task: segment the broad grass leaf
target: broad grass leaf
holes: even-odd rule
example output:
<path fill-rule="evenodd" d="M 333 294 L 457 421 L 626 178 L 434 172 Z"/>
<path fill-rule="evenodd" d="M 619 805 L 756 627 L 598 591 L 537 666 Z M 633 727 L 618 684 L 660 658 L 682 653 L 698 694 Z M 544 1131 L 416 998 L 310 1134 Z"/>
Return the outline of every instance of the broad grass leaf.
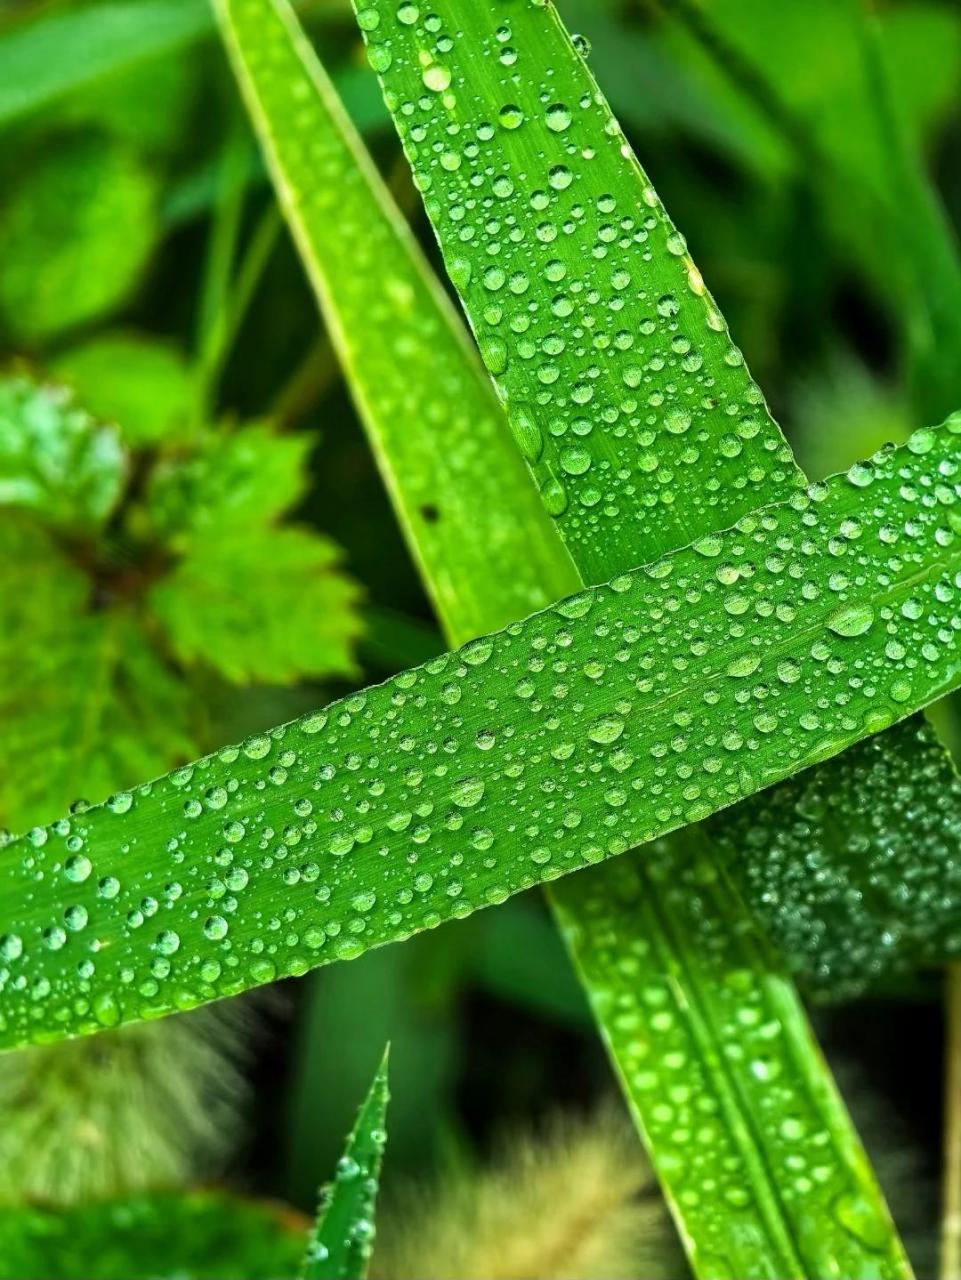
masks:
<path fill-rule="evenodd" d="M 280 169 L 280 179 L 294 191 L 311 189 L 310 175 L 301 169 L 296 150 L 296 139 L 302 119 L 302 106 L 297 110 L 298 125 L 285 134 L 276 127 L 283 116 L 280 94 L 269 92 L 273 80 L 258 72 L 254 54 L 255 46 L 259 51 L 264 44 L 240 41 L 247 65 L 241 60 L 242 71 L 251 75 L 260 95 L 259 109 L 266 112 L 273 122 L 269 144 L 274 150 L 275 163 Z M 717 890 L 715 898 L 725 909 L 717 914 L 722 936 L 729 947 L 728 960 L 735 955 L 755 981 L 749 988 L 752 997 L 762 992 L 761 970 L 756 970 L 756 959 L 739 940 L 744 934 L 741 908 L 729 889 L 726 895 Z M 322 224 L 296 208 L 292 215 L 299 230 L 302 243 L 306 242 L 306 253 L 314 268 L 328 277 L 337 274 L 336 254 L 327 249 L 327 238 Z M 827 1089 L 813 1095 L 808 1092 L 804 1082 L 792 1076 L 791 1087 L 796 1089 L 793 1102 L 802 1112 L 817 1116 L 831 1111 L 839 1133 L 843 1132 L 847 1122 L 837 1098 Z M 813 1053 L 800 1010 L 795 1008 L 795 1017 L 783 1021 L 784 1038 L 792 1042 L 792 1051 L 800 1062 Z M 615 1010 L 599 1008 L 602 1027 L 617 1038 L 616 1027 L 620 1021 L 626 1023 L 632 1017 L 630 993 L 623 991 L 619 993 L 627 997 Z M 738 1172 L 731 1175 L 732 1186 L 740 1176 L 742 1183 L 750 1181 L 749 1169 L 751 1161 L 750 1149 L 739 1152 L 748 1164 L 739 1159 L 734 1163 L 728 1160 L 729 1172 L 735 1168 Z M 631 949 L 631 930 L 622 926 L 612 931 L 611 947 L 615 955 L 618 942 L 622 949 Z M 579 895 L 575 891 L 570 894 L 570 920 L 573 924 L 584 917 L 573 909 Z M 711 1082 L 711 1097 L 725 1094 L 724 1082 L 716 1079 Z M 723 998 L 712 1002 L 708 994 L 708 1003 L 712 1005 L 712 1012 L 724 1017 Z M 604 896 L 596 887 L 605 881 L 598 872 L 590 881 L 597 899 Z M 870 1175 L 865 1172 L 864 1188 L 869 1198 L 876 1194 L 871 1188 Z M 602 984 L 588 981 L 588 990 L 593 994 L 599 993 Z M 315 122 L 312 137 L 323 131 L 323 117 Z M 784 997 L 790 1007 L 791 999 L 789 986 L 782 982 Z M 656 902 L 660 890 L 648 882 L 647 887 Z M 655 930 L 654 936 L 670 948 L 671 941 Z M 788 1268 L 795 1264 L 788 1245 Z M 245 13 L 253 24 L 253 11 L 249 6 Z M 682 1010 L 680 1019 L 686 1026 L 690 1024 Z M 715 1025 L 709 1034 L 718 1035 L 721 1028 Z M 275 55 L 272 62 L 274 70 L 280 59 Z M 291 74 L 292 85 L 299 84 L 296 76 Z M 336 308 L 336 296 L 331 304 L 327 297 L 326 302 Z M 242 21 L 237 24 L 242 33 L 244 26 Z M 840 1173 L 842 1185 L 847 1175 Z M 315 80 L 319 77 L 319 71 L 314 69 Z M 621 901 L 615 894 L 611 902 Z M 778 1264 L 784 1266 L 784 1254 Z M 310 95 L 302 93 L 301 101 Z M 768 1244 L 773 1246 L 774 1240 L 769 1238 Z M 404 480 L 402 469 L 399 478 Z M 269 21 L 264 25 L 269 29 Z"/>
<path fill-rule="evenodd" d="M 453 0 L 445 11 L 454 28 L 398 17 L 378 2 L 358 7 L 370 51 L 452 276 L 545 501 L 583 576 L 614 575 L 644 558 L 706 536 L 763 501 L 786 500 L 803 478 L 695 264 L 553 9 L 524 8 L 502 25 L 481 5 L 467 10 Z M 911 945 L 925 935 L 924 956 L 939 943 L 943 957 L 957 945 L 953 919 L 961 880 L 956 853 L 959 833 L 948 812 L 938 810 L 941 839 L 918 850 L 935 860 L 909 873 L 944 890 L 941 912 L 927 911 L 891 943 L 890 912 L 867 889 L 847 897 L 851 939 L 874 933 L 876 958 L 861 977 L 866 985 L 888 966 L 920 962 Z M 885 829 L 903 820 L 892 791 L 889 812 L 868 830 L 854 804 L 843 829 L 805 826 L 794 856 L 798 862 L 812 854 L 805 837 L 818 836 L 818 861 L 828 867 L 850 844 L 863 846 L 865 864 L 884 857 Z M 915 777 L 922 777 L 913 736 L 888 741 L 901 787 L 916 798 Z M 765 894 L 749 893 L 749 904 L 763 921 L 777 914 L 771 882 Z M 938 773 L 945 794 L 954 794 L 957 776 L 945 753 Z M 519 67 L 550 68 L 550 92 Z M 855 961 L 853 944 L 841 990 L 850 992 Z M 824 965 L 814 964 L 821 992 L 830 988 Z M 812 961 L 809 950 L 789 962 L 802 968 Z M 830 909 L 844 913 L 840 888 Z"/>
<path fill-rule="evenodd" d="M 54 825 L 8 847 L 0 890 L 2 1043 L 12 1046 L 40 1035 L 79 1033 L 192 1005 L 399 939 L 664 834 L 837 753 L 956 686 L 961 674 L 954 638 L 961 553 L 951 519 L 961 488 L 944 477 L 954 464 L 961 421 L 956 420 L 780 506 L 767 507 L 729 529 L 417 669 Z M 166 858 L 172 875 L 156 919 L 136 908 Z M 43 935 L 67 914 L 77 924 L 72 947 L 50 952 Z M 81 975 L 72 958 L 87 940 L 97 939 L 97 954 Z M 84 875 L 64 875 L 65 859 L 74 855 Z M 119 889 L 106 899 L 100 888 L 106 878 Z M 29 973 L 33 996 L 16 980 Z"/>

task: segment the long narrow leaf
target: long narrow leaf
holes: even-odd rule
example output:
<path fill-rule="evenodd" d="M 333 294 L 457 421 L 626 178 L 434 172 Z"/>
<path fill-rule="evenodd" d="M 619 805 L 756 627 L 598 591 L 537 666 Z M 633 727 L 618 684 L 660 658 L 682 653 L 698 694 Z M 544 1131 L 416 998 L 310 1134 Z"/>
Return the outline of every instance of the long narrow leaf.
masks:
<path fill-rule="evenodd" d="M 374 1210 L 386 1135 L 385 1123 L 388 1100 L 388 1054 L 386 1050 L 363 1103 L 332 1182 L 324 1191 L 316 1224 L 311 1234 L 303 1276 L 304 1280 L 363 1280 L 367 1273 L 374 1235 Z"/>
<path fill-rule="evenodd" d="M 246 73 L 239 80 L 260 135 L 268 142 L 267 161 L 314 286 L 331 316 L 331 330 L 382 471 L 409 542 L 420 563 L 438 613 L 454 644 L 504 625 L 577 589 L 580 580 L 553 532 L 518 455 L 501 447 L 503 421 L 483 369 L 455 324 L 452 308 L 402 220 L 392 215 L 393 203 L 289 8 L 266 33 L 260 21 L 264 8 L 217 0 L 224 31 L 235 60 L 244 67 L 253 50 L 258 59 L 256 87 Z M 264 103 L 294 105 L 298 84 L 312 95 L 302 98 L 301 110 L 329 124 L 310 133 L 309 154 L 299 153 L 317 179 L 308 190 L 290 186 L 277 154 L 291 145 L 282 132 L 289 114 L 265 110 Z M 309 241 L 317 227 L 336 229 L 338 252 L 351 245 L 337 272 L 323 271 Z M 523 530 L 527 559 L 517 567 L 517 530 Z M 435 443 L 427 466 L 420 436 L 428 432 Z M 460 534 L 467 524 L 475 530 L 469 543 Z M 300 69 L 305 61 L 311 71 L 307 84 Z"/>
<path fill-rule="evenodd" d="M 573 587 L 575 573 L 548 527 L 515 460 L 507 453 L 491 395 L 456 331 L 451 331 L 452 315 L 343 113 L 331 87 L 286 7 L 260 3 L 221 5 L 225 31 L 255 121 L 270 154 L 273 176 L 341 348 L 342 357 L 394 500 L 453 643 L 509 620 Z M 884 750 L 864 753 L 869 769 L 848 768 L 851 804 L 793 806 L 786 794 L 776 805 L 752 809 L 752 840 L 733 855 L 749 904 L 784 947 L 793 969 L 833 998 L 851 995 L 891 971 L 942 961 L 956 943 L 954 919 L 961 889 L 955 809 L 961 808 L 961 786 L 946 754 L 935 748 L 930 729 L 887 737 Z M 664 513 L 657 542 L 705 534 L 750 509 L 752 500 L 774 501 L 794 491 L 799 472 L 728 338 L 701 354 L 692 345 L 702 327 L 712 336 L 722 323 L 707 293 L 685 288 L 697 269 L 670 251 L 675 232 L 666 222 L 659 246 L 653 233 L 598 254 L 570 253 L 570 269 L 589 259 L 605 278 L 616 250 L 619 271 L 642 270 L 650 294 L 677 300 L 678 317 L 657 317 L 665 332 L 652 338 L 645 322 L 635 342 L 650 341 L 651 398 L 663 400 L 658 437 L 674 437 L 663 425 L 686 395 L 677 365 L 660 359 L 660 351 L 688 348 L 686 360 L 702 378 L 723 381 L 727 396 L 755 406 L 764 428 L 731 436 L 728 415 L 705 416 L 704 433 L 680 469 L 652 469 L 650 441 L 622 429 L 607 410 L 589 435 L 575 435 L 581 455 L 602 471 L 613 451 L 637 475 L 638 502 L 655 495 Z M 604 527 L 618 518 L 613 504 L 599 513 L 591 551 L 575 512 L 564 512 L 557 523 L 582 565 L 603 559 L 609 577 L 656 552 L 641 542 L 605 542 Z M 890 856 L 890 832 L 898 830 L 905 809 L 924 802 L 925 836 L 910 849 L 911 875 Z M 650 186 L 632 165 L 627 171 L 615 146 L 613 180 L 635 182 L 634 201 L 649 212 Z M 810 857 L 821 867 L 816 889 L 796 912 L 804 888 L 793 867 Z M 522 407 L 536 398 L 537 390 L 510 402 L 529 453 L 531 415 Z M 544 311 L 555 297 L 556 281 L 532 278 L 525 304 L 536 294 Z M 514 365 L 524 365 L 526 335 L 509 330 Z M 498 145 L 513 147 L 524 128 L 499 131 Z M 527 360 L 527 384 L 541 388 L 539 365 Z M 433 392 L 450 387 L 451 411 L 445 415 Z M 534 202 L 536 174 L 524 174 Z M 460 245 L 460 220 L 454 219 L 451 234 Z M 617 346 L 616 335 L 601 345 L 607 354 Z M 814 787 L 836 790 L 820 774 Z M 754 484 L 741 483 L 736 464 Z M 443 169 L 444 181 L 462 180 Z"/>
<path fill-rule="evenodd" d="M 2 1045 L 78 1033 L 190 1006 L 406 936 L 697 821 L 878 731 L 961 683 L 957 635 L 961 545 L 951 523 L 961 484 L 956 475 L 961 417 L 783 504 L 744 518 L 736 526 L 361 693 L 14 841 L 5 849 L 0 887 Z"/>

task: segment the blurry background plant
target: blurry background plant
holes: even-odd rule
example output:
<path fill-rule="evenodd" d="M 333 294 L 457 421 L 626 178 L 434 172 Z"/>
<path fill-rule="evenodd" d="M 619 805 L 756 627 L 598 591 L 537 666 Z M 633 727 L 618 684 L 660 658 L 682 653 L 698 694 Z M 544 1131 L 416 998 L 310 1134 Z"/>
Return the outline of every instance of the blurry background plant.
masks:
<path fill-rule="evenodd" d="M 0 386 L 0 823 L 18 831 L 57 815 L 80 795 L 95 799 L 424 658 L 443 647 L 293 248 L 287 239 L 204 0 L 37 0 L 0 14 L 0 327 L 5 375 Z M 438 1222 L 432 1248 L 462 1275 L 524 1275 L 532 1219 L 561 1246 L 565 1224 L 550 1217 L 559 1189 L 604 1187 L 597 1230 L 607 1249 L 555 1275 L 680 1274 L 677 1260 L 642 1168 L 609 1118 L 521 1148 L 486 1175 L 478 1172 L 501 1125 L 525 1130 L 558 1104 L 591 1114 L 610 1074 L 564 952 L 537 899 L 528 895 L 488 914 L 314 975 L 240 1016 L 196 1016 L 0 1059 L 0 1201 L 37 1204 L 39 1234 L 54 1235 L 50 1207 L 188 1184 L 227 1165 L 232 1188 L 311 1209 L 385 1039 L 392 1038 L 391 1180 L 425 1169 L 445 1170 L 441 1188 L 386 1212 L 380 1277 L 414 1275 L 419 1217 Z M 593 69 L 696 257 L 805 468 L 823 476 L 957 407 L 951 395 L 961 337 L 958 262 L 939 254 L 939 210 L 927 203 L 924 172 L 934 177 L 950 221 L 961 225 L 961 12 L 940 0 L 888 0 L 867 36 L 858 0 L 713 0 L 564 0 L 564 19 L 590 43 Z M 923 1252 L 935 1235 L 942 1023 L 939 980 L 922 974 L 907 988 L 820 1017 L 827 1049 L 860 1064 L 849 1098 L 855 1113 L 896 1097 L 904 1132 L 869 1126 L 868 1145 L 917 1153 L 909 1186 L 892 1165 L 894 1211 L 908 1209 Z M 346 0 L 307 0 L 298 7 L 354 119 L 429 253 L 437 259 Z M 131 1199 L 126 1212 L 146 1241 L 149 1213 Z M 504 1244 L 497 1259 L 475 1252 L 493 1236 Z M 211 1206 L 201 1202 L 192 1219 L 202 1235 Z"/>

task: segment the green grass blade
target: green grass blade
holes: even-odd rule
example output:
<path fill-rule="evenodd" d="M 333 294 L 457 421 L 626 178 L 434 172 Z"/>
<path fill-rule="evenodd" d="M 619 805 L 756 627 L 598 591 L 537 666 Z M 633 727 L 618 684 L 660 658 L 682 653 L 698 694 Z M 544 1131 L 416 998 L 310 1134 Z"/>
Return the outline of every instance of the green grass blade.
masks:
<path fill-rule="evenodd" d="M 665 1190 L 697 1276 L 860 1277 L 909 1276 L 911 1272 L 871 1170 L 805 1018 L 803 1008 L 776 955 L 750 921 L 725 873 L 717 869 L 716 848 L 702 827 L 688 827 L 676 837 L 612 862 L 598 875 L 580 877 L 581 893 L 563 895 L 565 932 L 577 958 L 614 1063 Z"/>
<path fill-rule="evenodd" d="M 196 1004 L 407 936 L 697 821 L 878 731 L 961 683 L 956 636 L 961 550 L 950 519 L 961 489 L 956 473 L 961 417 L 783 504 L 743 518 L 738 525 L 391 680 L 10 843 L 4 851 L 0 896 L 2 1045 L 83 1032 Z"/>
<path fill-rule="evenodd" d="M 449 637 L 457 644 L 508 623 L 575 590 L 579 584 L 516 451 L 503 449 L 503 417 L 481 366 L 456 323 L 451 305 L 416 245 L 288 6 L 273 11 L 274 35 L 264 43 L 263 6 L 218 0 L 217 7 L 249 110 L 267 147 L 268 164 L 315 289 L 324 303 L 334 341 L 398 514 Z M 287 181 L 290 139 L 282 130 L 295 109 L 311 113 L 315 125 L 305 160 L 314 174 L 337 176 L 332 181 L 314 181 L 308 193 Z M 322 236 L 342 269 L 325 271 L 315 248 Z M 306 63 L 314 95 L 297 101 Z M 517 567 L 517 530 L 523 530 L 526 563 Z M 436 444 L 427 460 L 420 436 L 429 432 Z M 469 543 L 460 534 L 466 525 L 475 531 Z M 368 341 L 369 334 L 388 335 L 385 341 Z M 349 261 L 343 258 L 344 243 L 352 245 Z"/>
<path fill-rule="evenodd" d="M 426 276 L 423 260 L 342 112 L 328 80 L 285 5 L 225 3 L 220 9 L 234 62 L 304 257 L 339 339 L 345 367 L 423 574 L 433 584 L 449 638 L 456 642 L 518 616 L 526 603 L 573 587 L 573 571 L 506 446 L 488 384 L 467 354 L 446 301 Z M 763 873 L 764 839 L 755 839 L 748 854 L 749 874 L 741 883 L 753 909 L 780 940 L 791 941 L 791 966 L 829 994 L 849 995 L 889 970 L 943 959 L 954 936 L 955 860 L 958 836 L 949 799 L 961 799 L 961 788 L 946 755 L 931 775 L 932 751 L 920 771 L 913 738 L 903 735 L 891 755 L 906 757 L 892 773 L 876 768 L 869 789 L 877 821 L 868 831 L 854 807 L 827 823 L 800 814 L 766 831 L 767 842 L 781 844 L 786 824 L 796 837 L 772 867 L 782 878 L 774 887 Z M 756 406 L 764 428 L 737 440 L 728 431 L 728 414 L 716 420 L 712 436 L 700 441 L 684 473 L 650 468 L 651 447 L 603 418 L 590 436 L 577 436 L 600 470 L 611 451 L 630 460 L 663 511 L 681 513 L 673 537 L 708 533 L 720 514 L 731 520 L 749 509 L 753 497 L 770 502 L 793 492 L 799 475 L 738 356 L 725 338 L 711 358 L 732 397 Z M 821 878 L 817 903 L 807 903 L 805 932 L 793 926 L 778 903 L 799 898 L 794 865 L 814 851 L 821 864 L 832 867 L 847 844 L 865 846 L 861 861 L 875 880 L 887 856 L 886 833 L 896 828 L 904 807 L 899 798 L 923 778 L 925 798 L 942 797 L 929 811 L 937 819 L 913 857 L 918 909 L 911 927 L 891 934 L 890 919 L 905 912 L 904 887 L 889 873 L 881 878 L 885 893 L 849 892 L 857 866 Z M 650 262 L 649 238 L 597 260 L 584 243 L 575 258 L 596 260 L 609 274 L 611 255 L 657 278 L 657 298 L 676 286 L 679 311 L 654 350 L 694 342 L 704 317 L 713 336 L 720 321 L 707 293 L 680 295 L 694 269 L 663 248 Z M 599 531 L 593 556 L 604 558 L 609 577 L 654 552 L 640 544 L 607 546 Z M 716 493 L 719 457 L 756 478 L 753 487 L 727 482 L 720 507 L 700 501 L 700 490 Z M 443 383 L 469 412 L 441 417 L 432 390 Z M 557 523 L 582 563 L 584 538 L 569 511 Z M 830 966 L 825 961 L 826 922 L 851 947 L 832 949 Z M 660 376 L 659 394 L 668 394 L 676 369 L 669 363 Z M 638 204 L 650 184 L 631 169 Z M 443 424 L 427 433 L 416 429 L 425 417 Z M 403 345 L 404 367 L 390 355 L 399 342 Z M 410 290 L 418 307 L 396 304 Z M 508 146 L 523 129 L 498 135 Z M 385 290 L 384 280 L 402 281 L 403 289 Z M 659 541 L 668 539 L 669 517 L 665 515 Z M 701 376 L 713 376 L 714 364 L 704 361 Z M 361 248 L 345 258 L 344 240 Z M 524 363 L 520 335 L 514 363 Z M 483 440 L 483 466 L 473 450 Z M 665 222 L 663 241 L 675 234 Z M 673 401 L 662 412 L 681 410 Z"/>
<path fill-rule="evenodd" d="M 643 855 L 628 855 L 607 869 L 599 868 L 554 895 L 554 904 L 591 1001 L 700 1274 L 713 1274 L 722 1258 L 732 1274 L 803 1275 L 826 1269 L 829 1259 L 851 1276 L 872 1268 L 878 1252 L 890 1274 L 904 1273 L 903 1259 L 869 1168 L 813 1041 L 796 995 L 771 961 L 730 884 L 715 872 L 710 895 L 711 947 L 697 946 L 702 929 L 668 929 L 676 910 L 667 887 L 645 873 Z M 336 310 L 345 275 L 354 291 L 361 273 L 377 295 L 382 275 L 375 257 L 360 272 L 342 255 L 341 221 L 313 214 L 317 179 L 301 140 L 339 149 L 341 169 L 351 166 L 324 74 L 279 5 L 266 1 L 224 7 L 234 58 L 312 275 L 327 282 L 321 300 Z M 391 469 L 394 494 L 403 496 L 423 472 L 444 473 L 444 453 L 419 427 L 416 412 L 367 417 Z M 406 232 L 384 193 L 379 201 L 353 183 L 345 225 L 379 226 L 380 239 L 395 243 L 381 255 L 390 270 L 412 250 Z M 767 1166 L 798 1157 L 798 1137 L 818 1142 L 819 1184 L 796 1206 L 782 1202 Z M 446 574 L 476 534 L 469 513 L 458 507 L 446 529 L 452 542 L 420 547 L 422 568 L 429 574 Z M 838 1201 L 857 1205 L 876 1230 L 877 1251 L 850 1237 L 831 1207 Z M 750 1073 L 758 1058 L 758 1017 L 763 1012 L 764 1061 L 778 1078 L 779 1123 L 774 1122 L 762 1083 Z M 467 565 L 457 582 L 476 584 L 491 609 L 497 609 L 502 585 L 476 564 Z M 537 567 L 525 557 L 521 525 L 515 533 L 515 571 L 526 581 Z M 358 325 L 350 312 L 340 324 L 376 349 L 382 330 Z M 435 362 L 463 362 L 462 343 L 458 339 L 435 347 Z M 660 849 L 659 865 L 672 855 L 679 871 L 690 880 L 683 833 L 672 852 Z M 682 1145 L 695 1130 L 695 1108 L 700 1114 L 701 1155 L 695 1165 Z M 412 365 L 408 370 L 413 394 L 435 374 Z M 712 1178 L 721 1190 L 725 1212 L 717 1213 L 717 1194 L 702 1196 L 696 1188 Z M 363 367 L 347 364 L 359 401 L 364 402 Z M 665 1085 L 653 1072 L 653 1062 L 669 1063 L 677 1079 Z M 397 453 L 410 434 L 418 444 L 414 474 L 408 472 L 412 453 Z M 324 186 L 341 191 L 339 170 L 326 170 Z M 660 1040 L 671 1026 L 669 1047 L 643 1035 L 659 1029 Z M 818 1213 L 818 1235 L 798 1226 Z M 709 1110 L 720 1119 L 709 1132 L 704 1120 Z M 686 1092 L 687 1072 L 693 1074 L 697 1092 Z M 471 474 L 446 477 L 468 487 Z M 795 860 L 808 848 L 796 835 Z M 509 511 L 512 494 L 504 492 L 501 504 Z M 753 1229 L 742 1230 L 748 1212 Z"/>
<path fill-rule="evenodd" d="M 302 1280 L 363 1280 L 367 1273 L 374 1233 L 373 1219 L 381 1164 L 386 1138 L 386 1115 L 388 1100 L 388 1050 L 386 1050 L 359 1113 L 333 1182 L 324 1190 L 316 1224 L 311 1234 Z"/>
<path fill-rule="evenodd" d="M 803 480 L 679 234 L 668 217 L 551 7 L 531 6 L 502 13 L 485 4 L 447 3 L 437 20 L 405 22 L 384 0 L 358 6 L 369 49 L 454 282 L 521 446 L 584 578 L 596 581 L 668 550 L 725 525 L 762 503 L 787 499 Z M 708 453 L 713 476 L 707 484 L 702 473 Z"/>

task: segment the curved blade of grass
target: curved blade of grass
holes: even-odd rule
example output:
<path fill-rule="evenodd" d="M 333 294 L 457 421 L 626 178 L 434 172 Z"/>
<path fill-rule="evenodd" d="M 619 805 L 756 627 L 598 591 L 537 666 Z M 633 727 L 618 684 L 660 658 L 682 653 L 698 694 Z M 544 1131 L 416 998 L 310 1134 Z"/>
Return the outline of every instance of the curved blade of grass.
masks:
<path fill-rule="evenodd" d="M 4 849 L 0 894 L 0 1045 L 73 1034 L 194 1005 L 407 936 L 664 834 L 833 755 L 961 683 L 957 584 L 961 547 L 950 521 L 958 495 L 959 417 L 858 468 L 656 562 L 320 711 L 13 841 Z"/>
<path fill-rule="evenodd" d="M 363 1280 L 367 1273 L 374 1234 L 373 1218 L 381 1164 L 386 1138 L 386 1113 L 388 1101 L 388 1048 L 385 1052 L 359 1113 L 332 1183 L 324 1189 L 316 1223 L 310 1238 L 302 1280 Z"/>

